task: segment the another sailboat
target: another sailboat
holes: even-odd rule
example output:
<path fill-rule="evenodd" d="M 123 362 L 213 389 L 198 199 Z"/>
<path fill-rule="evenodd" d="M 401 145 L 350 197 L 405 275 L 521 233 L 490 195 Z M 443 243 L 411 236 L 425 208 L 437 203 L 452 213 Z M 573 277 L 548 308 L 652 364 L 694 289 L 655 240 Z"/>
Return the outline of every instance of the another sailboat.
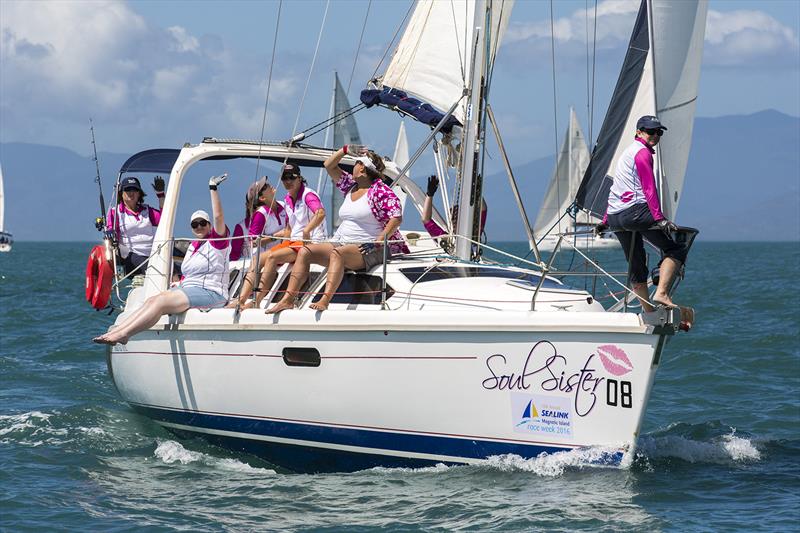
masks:
<path fill-rule="evenodd" d="M 266 316 L 261 309 L 191 311 L 163 318 L 155 326 L 108 350 L 108 368 L 119 392 L 136 411 L 181 434 L 197 435 L 235 450 L 245 450 L 297 471 L 354 470 L 377 466 L 479 463 L 494 455 L 514 454 L 527 459 L 545 453 L 574 453 L 575 461 L 619 466 L 631 463 L 663 348 L 679 328 L 679 311 L 661 308 L 652 313 L 607 309 L 589 292 L 557 280 L 541 261 L 530 268 L 509 267 L 480 260 L 478 240 L 484 134 L 489 117 L 486 87 L 512 3 L 488 0 L 418 1 L 385 75 L 375 81 L 361 99 L 398 109 L 435 128 L 405 168 L 435 139 L 437 171 L 447 164 L 436 154 L 460 136 L 455 199 L 458 216 L 454 223 L 455 257 L 440 253 L 399 255 L 365 273 L 348 273 L 327 311 L 318 312 L 308 307 L 322 289 L 321 269 L 315 269 L 297 309 Z M 132 289 L 122 320 L 146 299 L 168 288 L 173 234 L 180 190 L 192 165 L 205 159 L 258 158 L 318 168 L 333 150 L 292 143 L 235 142 L 210 138 L 183 148 L 174 163 L 144 287 Z M 656 55 L 671 79 L 662 82 L 682 89 L 681 95 L 694 99 L 707 3 L 644 0 L 633 35 L 649 34 L 656 47 L 633 40 L 629 54 L 662 50 L 658 42 L 683 40 L 683 56 Z M 408 201 L 419 209 L 424 195 L 396 164 L 388 161 L 386 174 L 408 193 Z M 284 285 L 287 272 L 283 271 L 265 299 L 266 305 Z M 351 168 L 355 159 L 346 155 L 341 166 Z"/>
<path fill-rule="evenodd" d="M 10 252 L 13 244 L 13 235 L 9 232 L 5 231 L 4 221 L 5 209 L 4 187 L 3 178 L 2 167 L 0 167 L 0 252 Z"/>
<path fill-rule="evenodd" d="M 573 205 L 578 189 L 590 160 L 590 155 L 584 135 L 574 110 L 570 107 L 570 119 L 568 128 L 559 152 L 554 172 L 542 202 L 534 227 L 534 233 L 538 240 L 539 250 L 553 251 L 562 235 L 576 246 L 596 249 L 619 248 L 619 241 L 610 233 L 595 235 L 593 229 L 602 219 L 581 211 L 569 212 Z"/>

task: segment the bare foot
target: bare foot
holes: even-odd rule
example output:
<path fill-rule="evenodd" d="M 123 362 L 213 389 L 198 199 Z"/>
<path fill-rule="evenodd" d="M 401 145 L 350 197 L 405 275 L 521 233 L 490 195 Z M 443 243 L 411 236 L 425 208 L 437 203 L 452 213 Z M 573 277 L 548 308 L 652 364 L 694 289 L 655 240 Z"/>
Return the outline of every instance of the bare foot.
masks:
<path fill-rule="evenodd" d="M 235 308 L 239 307 L 239 301 L 237 300 L 232 300 L 232 301 L 228 303 L 225 307 L 226 308 Z"/>
<path fill-rule="evenodd" d="M 655 293 L 652 299 L 655 304 L 663 306 L 669 309 L 673 309 L 679 306 L 673 302 L 670 297 L 666 294 L 660 295 Z"/>
<path fill-rule="evenodd" d="M 255 308 L 256 306 L 255 302 L 254 302 L 251 300 L 246 303 L 241 305 L 240 308 L 242 310 Z"/>
<path fill-rule="evenodd" d="M 320 302 L 313 303 L 309 305 L 310 308 L 315 310 L 322 311 L 327 310 L 328 308 L 328 304 L 320 301 Z"/>
<path fill-rule="evenodd" d="M 265 314 L 273 314 L 278 313 L 284 310 L 293 309 L 294 307 L 293 303 L 281 301 L 276 304 L 265 311 Z"/>

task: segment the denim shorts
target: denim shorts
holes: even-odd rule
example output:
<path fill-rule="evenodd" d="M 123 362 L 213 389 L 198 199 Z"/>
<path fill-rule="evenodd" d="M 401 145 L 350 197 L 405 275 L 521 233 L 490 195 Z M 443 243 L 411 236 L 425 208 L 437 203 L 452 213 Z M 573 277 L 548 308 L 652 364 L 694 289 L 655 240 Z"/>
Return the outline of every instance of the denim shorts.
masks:
<path fill-rule="evenodd" d="M 228 302 L 218 293 L 201 287 L 193 286 L 187 287 L 174 287 L 169 290 L 179 290 L 183 292 L 189 301 L 190 308 L 217 308 L 222 307 Z"/>

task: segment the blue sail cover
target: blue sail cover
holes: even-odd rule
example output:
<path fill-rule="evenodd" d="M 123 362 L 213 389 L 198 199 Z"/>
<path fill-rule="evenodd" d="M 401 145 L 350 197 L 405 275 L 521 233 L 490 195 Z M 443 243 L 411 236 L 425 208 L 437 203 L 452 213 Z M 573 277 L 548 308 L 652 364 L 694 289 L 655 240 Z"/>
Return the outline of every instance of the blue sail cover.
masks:
<path fill-rule="evenodd" d="M 366 89 L 361 92 L 360 99 L 368 108 L 377 105 L 383 105 L 392 109 L 398 110 L 433 128 L 441 121 L 445 114 L 439 111 L 429 104 L 412 97 L 403 91 L 389 87 L 381 89 Z M 441 129 L 444 133 L 450 133 L 454 126 L 461 126 L 461 124 L 454 116 L 450 116 Z"/>
<path fill-rule="evenodd" d="M 180 153 L 180 149 L 152 149 L 140 152 L 130 157 L 122 166 L 119 173 L 148 173 L 169 174 L 171 171 Z"/>

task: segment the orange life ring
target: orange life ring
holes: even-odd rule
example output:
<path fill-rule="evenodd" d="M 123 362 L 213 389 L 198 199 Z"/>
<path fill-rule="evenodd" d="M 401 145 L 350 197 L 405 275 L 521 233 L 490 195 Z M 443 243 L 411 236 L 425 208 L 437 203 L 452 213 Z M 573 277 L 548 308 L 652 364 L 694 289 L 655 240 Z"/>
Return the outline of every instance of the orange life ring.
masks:
<path fill-rule="evenodd" d="M 102 309 L 106 307 L 110 299 L 113 274 L 111 263 L 105 259 L 105 248 L 101 245 L 97 245 L 92 250 L 89 256 L 86 269 L 86 300 L 96 309 Z"/>

